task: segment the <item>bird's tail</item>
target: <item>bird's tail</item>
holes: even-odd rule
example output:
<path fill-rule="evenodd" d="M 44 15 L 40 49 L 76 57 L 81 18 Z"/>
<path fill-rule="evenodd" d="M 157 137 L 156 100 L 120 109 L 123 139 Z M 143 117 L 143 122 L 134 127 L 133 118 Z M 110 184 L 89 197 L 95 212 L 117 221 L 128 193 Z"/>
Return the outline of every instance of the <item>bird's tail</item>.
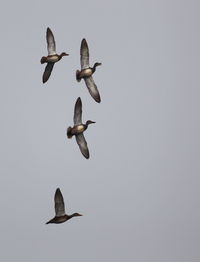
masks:
<path fill-rule="evenodd" d="M 80 76 L 79 78 L 80 71 L 78 69 L 76 72 L 76 79 L 79 83 L 81 80 Z"/>
<path fill-rule="evenodd" d="M 41 64 L 44 64 L 46 61 L 46 57 L 42 57 L 40 61 Z"/>
<path fill-rule="evenodd" d="M 72 128 L 70 127 L 68 127 L 67 132 L 67 136 L 68 138 L 72 138 L 73 135 L 71 133 Z"/>

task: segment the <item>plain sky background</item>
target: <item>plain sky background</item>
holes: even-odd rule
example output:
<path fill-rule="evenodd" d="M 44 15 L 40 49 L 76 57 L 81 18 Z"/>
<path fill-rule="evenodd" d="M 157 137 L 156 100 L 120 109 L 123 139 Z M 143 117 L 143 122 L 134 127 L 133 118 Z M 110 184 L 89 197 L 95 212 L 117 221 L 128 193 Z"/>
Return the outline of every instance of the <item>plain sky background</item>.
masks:
<path fill-rule="evenodd" d="M 21 1 L 17 1 L 2 1 L 0 12 L 1 52 L 0 66 L 1 70 L 0 107 L 1 130 L 0 141 L 0 154 L 1 158 L 0 173 L 0 260 L 6 262 L 16 261 L 25 262 L 45 261 L 53 262 L 57 260 L 66 261 L 100 262 L 104 261 L 115 262 L 129 261 L 144 262 L 200 262 L 200 189 L 200 143 L 199 139 L 200 129 L 199 117 L 200 105 L 200 15 L 200 1 L 159 0 L 111 1 Z M 102 66 L 97 68 L 94 78 L 101 95 L 102 101 L 99 105 L 90 96 L 83 81 L 77 84 L 75 77 L 75 70 L 80 68 L 79 50 L 82 37 L 87 39 L 90 51 L 90 63 L 102 62 Z M 91 154 L 89 161 L 83 158 L 74 139 L 70 140 L 66 138 L 66 128 L 72 124 L 74 104 L 79 95 L 83 103 L 83 120 L 93 120 L 97 123 L 89 127 L 85 134 Z M 40 58 L 47 53 L 45 34 L 48 26 L 52 29 L 56 40 L 58 54 L 64 51 L 70 54 L 55 65 L 51 78 L 45 85 L 41 84 L 44 65 L 40 65 Z M 79 212 L 85 216 L 58 225 L 44 225 L 54 214 L 54 194 L 57 187 L 61 188 L 68 213 Z"/>

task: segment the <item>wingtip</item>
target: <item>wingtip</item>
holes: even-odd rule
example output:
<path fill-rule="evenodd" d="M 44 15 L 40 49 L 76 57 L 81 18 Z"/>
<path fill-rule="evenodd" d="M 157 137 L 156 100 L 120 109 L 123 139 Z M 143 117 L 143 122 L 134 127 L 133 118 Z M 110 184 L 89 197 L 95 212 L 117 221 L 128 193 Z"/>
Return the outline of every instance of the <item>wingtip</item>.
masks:
<path fill-rule="evenodd" d="M 78 103 L 80 101 L 81 103 L 81 98 L 79 97 L 78 96 L 77 101 Z"/>
<path fill-rule="evenodd" d="M 87 43 L 86 39 L 84 37 L 82 40 L 82 43 L 86 42 Z"/>
<path fill-rule="evenodd" d="M 46 79 L 42 79 L 43 84 L 44 84 L 48 81 Z"/>
<path fill-rule="evenodd" d="M 82 154 L 85 159 L 89 159 L 90 157 L 90 155 L 89 150 L 84 151 L 80 150 Z"/>
<path fill-rule="evenodd" d="M 55 198 L 56 196 L 56 195 L 60 195 L 61 194 L 62 195 L 60 188 L 57 188 L 55 194 Z"/>
<path fill-rule="evenodd" d="M 78 106 L 82 106 L 82 101 L 80 97 L 78 97 L 76 101 L 75 107 L 77 105 Z"/>
<path fill-rule="evenodd" d="M 88 46 L 87 42 L 85 38 L 83 38 L 81 42 L 81 47 L 83 48 L 84 47 L 88 48 Z"/>
<path fill-rule="evenodd" d="M 83 156 L 87 159 L 91 158 L 90 157 L 89 151 L 88 154 L 83 154 Z"/>
<path fill-rule="evenodd" d="M 99 95 L 98 97 L 94 97 L 94 100 L 98 103 L 102 102 L 101 101 L 101 99 Z"/>
<path fill-rule="evenodd" d="M 48 27 L 47 26 L 46 35 L 46 36 L 50 35 L 54 35 L 53 34 L 52 30 Z"/>
<path fill-rule="evenodd" d="M 45 73 L 44 71 L 42 78 L 42 80 L 43 84 L 47 82 L 48 80 L 48 78 L 46 78 Z"/>

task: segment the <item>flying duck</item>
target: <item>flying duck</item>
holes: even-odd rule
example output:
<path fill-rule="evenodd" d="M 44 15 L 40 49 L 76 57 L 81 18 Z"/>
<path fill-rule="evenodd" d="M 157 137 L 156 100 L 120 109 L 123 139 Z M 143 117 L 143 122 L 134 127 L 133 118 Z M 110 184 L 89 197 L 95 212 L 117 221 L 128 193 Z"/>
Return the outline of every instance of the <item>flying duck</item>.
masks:
<path fill-rule="evenodd" d="M 62 223 L 72 218 L 73 217 L 78 216 L 82 216 L 82 215 L 78 213 L 74 213 L 71 215 L 67 215 L 65 212 L 65 206 L 63 197 L 61 192 L 59 188 L 57 188 L 55 194 L 54 198 L 55 204 L 55 213 L 56 213 L 55 217 L 47 222 L 46 223 L 46 224 L 55 223 L 57 224 Z"/>
<path fill-rule="evenodd" d="M 47 48 L 48 52 L 48 56 L 43 56 L 40 61 L 41 63 L 42 64 L 47 63 L 45 70 L 43 74 L 43 83 L 47 82 L 47 81 L 49 78 L 53 69 L 55 63 L 59 61 L 63 56 L 67 56 L 69 55 L 64 52 L 62 52 L 59 56 L 56 52 L 56 45 L 55 41 L 54 36 L 50 28 L 48 27 L 46 32 Z"/>
<path fill-rule="evenodd" d="M 82 102 L 80 96 L 75 103 L 74 114 L 74 126 L 72 127 L 68 127 L 67 132 L 67 137 L 70 138 L 75 135 L 77 143 L 79 146 L 81 152 L 86 159 L 89 159 L 89 151 L 87 145 L 87 143 L 83 134 L 83 132 L 87 129 L 89 124 L 96 123 L 90 120 L 88 120 L 84 125 L 82 122 Z"/>
<path fill-rule="evenodd" d="M 96 67 L 101 65 L 101 63 L 96 62 L 93 67 L 90 67 L 89 62 L 89 50 L 88 45 L 86 41 L 86 39 L 83 39 L 81 43 L 80 52 L 81 70 L 82 71 L 77 70 L 76 73 L 76 78 L 78 82 L 81 81 L 82 77 L 84 79 L 89 92 L 96 102 L 100 103 L 101 101 L 100 95 L 96 85 L 93 79 L 92 74 L 96 71 Z"/>

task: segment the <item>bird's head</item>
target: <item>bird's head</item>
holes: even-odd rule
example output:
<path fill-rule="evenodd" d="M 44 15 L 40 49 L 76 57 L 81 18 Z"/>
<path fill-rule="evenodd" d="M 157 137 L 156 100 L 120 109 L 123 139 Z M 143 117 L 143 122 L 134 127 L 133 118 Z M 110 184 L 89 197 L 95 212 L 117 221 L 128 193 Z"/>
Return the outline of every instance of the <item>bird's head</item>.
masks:
<path fill-rule="evenodd" d="M 82 215 L 78 213 L 75 213 L 71 215 L 74 217 L 77 216 L 82 216 Z"/>
<path fill-rule="evenodd" d="M 63 56 L 67 56 L 70 55 L 64 52 L 62 52 L 60 56 L 63 57 Z"/>
<path fill-rule="evenodd" d="M 86 126 L 90 125 L 88 124 L 92 124 L 96 123 L 96 122 L 89 120 L 86 122 Z"/>

